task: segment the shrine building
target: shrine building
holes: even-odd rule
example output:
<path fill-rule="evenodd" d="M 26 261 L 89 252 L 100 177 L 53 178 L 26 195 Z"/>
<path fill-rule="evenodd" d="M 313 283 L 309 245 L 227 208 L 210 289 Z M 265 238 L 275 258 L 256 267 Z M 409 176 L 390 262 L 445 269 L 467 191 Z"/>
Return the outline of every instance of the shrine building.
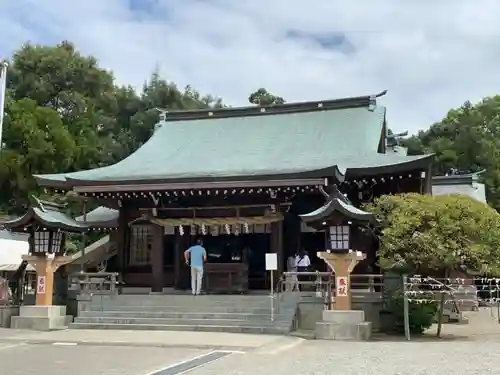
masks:
<path fill-rule="evenodd" d="M 183 252 L 201 236 L 208 254 L 205 289 L 209 292 L 242 292 L 270 287 L 265 267 L 265 253 L 277 253 L 279 272 L 286 270 L 286 258 L 305 248 L 315 269 L 325 271 L 325 262 L 315 256 L 318 251 L 353 249 L 365 253 L 366 257 L 354 271 L 363 273 L 369 267 L 375 267 L 377 240 L 369 231 L 351 230 L 352 222 L 361 223 L 369 229 L 374 223 L 359 207 L 379 196 L 406 192 L 431 193 L 431 169 L 433 155 L 408 156 L 403 153 L 388 152 L 386 108 L 376 102 L 385 92 L 378 95 L 267 106 L 257 106 L 160 113 L 160 119 L 150 139 L 135 152 L 116 164 L 96 169 L 58 174 L 35 175 L 40 186 L 59 192 L 73 191 L 86 200 L 102 206 L 79 219 L 96 228 L 109 228 L 116 252 L 107 262 L 107 271 L 118 272 L 125 286 L 146 288 L 156 292 L 172 289 L 189 289 L 189 269 L 183 262 Z M 305 225 L 304 218 L 318 218 L 322 211 L 341 210 L 343 219 L 326 227 Z"/>

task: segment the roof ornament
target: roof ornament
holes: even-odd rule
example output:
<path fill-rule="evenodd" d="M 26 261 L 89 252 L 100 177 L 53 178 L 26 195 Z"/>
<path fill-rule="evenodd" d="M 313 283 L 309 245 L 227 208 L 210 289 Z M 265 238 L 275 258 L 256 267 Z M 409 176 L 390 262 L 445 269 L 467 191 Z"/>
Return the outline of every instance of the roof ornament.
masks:
<path fill-rule="evenodd" d="M 377 104 L 376 101 L 377 98 L 384 96 L 387 94 L 387 90 L 385 90 L 377 94 L 373 95 L 370 96 L 369 101 L 370 103 L 368 109 L 370 111 L 374 111 L 376 107 Z"/>
<path fill-rule="evenodd" d="M 159 120 L 157 124 L 155 126 L 154 131 L 156 131 L 160 128 L 161 128 L 164 123 L 166 123 L 168 110 L 167 109 L 155 108 L 159 113 Z"/>

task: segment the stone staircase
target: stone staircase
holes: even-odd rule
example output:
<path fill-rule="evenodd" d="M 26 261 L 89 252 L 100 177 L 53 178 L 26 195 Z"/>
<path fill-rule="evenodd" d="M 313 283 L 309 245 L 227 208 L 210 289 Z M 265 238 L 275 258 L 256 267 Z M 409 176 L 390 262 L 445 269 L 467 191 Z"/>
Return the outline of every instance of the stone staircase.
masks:
<path fill-rule="evenodd" d="M 270 296 L 266 295 L 205 295 L 193 297 L 192 295 L 118 295 L 114 296 L 104 295 L 93 295 L 90 301 L 79 301 L 78 315 L 69 327 L 75 329 L 151 330 L 190 331 L 245 333 L 284 334 L 289 334 L 292 330 L 298 304 L 298 297 L 290 293 L 279 297 L 279 310 L 275 312 L 274 320 L 271 320 Z"/>

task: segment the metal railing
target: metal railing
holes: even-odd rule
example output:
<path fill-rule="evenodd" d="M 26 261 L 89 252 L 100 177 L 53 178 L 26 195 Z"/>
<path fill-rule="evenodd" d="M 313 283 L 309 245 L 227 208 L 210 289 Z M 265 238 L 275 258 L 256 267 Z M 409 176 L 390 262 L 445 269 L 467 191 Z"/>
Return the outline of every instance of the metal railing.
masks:
<path fill-rule="evenodd" d="M 333 285 L 333 277 L 331 272 L 284 272 L 278 280 L 276 291 L 276 298 L 278 302 L 275 307 L 279 313 L 279 307 L 284 295 L 287 293 L 304 292 L 315 293 L 316 296 L 322 298 L 327 309 L 331 306 Z"/>
<path fill-rule="evenodd" d="M 335 274 L 331 272 L 284 272 L 278 280 L 276 288 L 276 296 L 272 297 L 278 301 L 275 308 L 279 309 L 280 303 L 284 295 L 296 292 L 315 293 L 315 296 L 322 298 L 324 302 L 325 309 L 331 309 L 335 298 Z M 383 274 L 352 274 L 350 277 L 350 287 L 353 298 L 371 296 L 376 299 L 382 299 Z"/>

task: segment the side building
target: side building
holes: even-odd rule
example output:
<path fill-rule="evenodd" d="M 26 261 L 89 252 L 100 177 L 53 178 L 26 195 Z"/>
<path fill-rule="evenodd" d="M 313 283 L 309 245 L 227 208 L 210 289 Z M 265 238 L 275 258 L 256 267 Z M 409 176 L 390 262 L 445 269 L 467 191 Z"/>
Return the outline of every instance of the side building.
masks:
<path fill-rule="evenodd" d="M 313 212 L 324 205 L 332 189 L 337 188 L 355 208 L 381 195 L 404 192 L 431 193 L 431 177 L 432 155 L 411 156 L 387 151 L 386 108 L 377 104 L 377 97 L 383 94 L 371 96 L 257 107 L 231 108 L 161 113 L 159 121 L 151 138 L 133 154 L 114 165 L 85 171 L 35 176 L 41 186 L 60 191 L 72 191 L 107 208 L 86 216 L 88 222 L 117 228 L 113 236 L 116 242 L 116 254 L 108 262 L 108 270 L 120 272 L 126 286 L 151 288 L 155 292 L 168 288 L 186 289 L 189 285 L 189 271 L 182 259 L 182 252 L 201 235 L 208 253 L 206 289 L 210 291 L 243 292 L 249 289 L 265 289 L 270 284 L 265 270 L 265 253 L 278 253 L 279 272 L 286 268 L 286 259 L 301 249 L 308 251 L 315 268 L 323 271 L 324 263 L 314 254 L 325 249 L 328 239 L 324 230 L 311 230 L 302 225 L 301 215 Z M 367 252 L 367 260 L 356 269 L 362 272 L 375 263 L 376 239 L 366 231 L 356 231 L 356 236 L 338 232 L 343 237 L 335 243 L 339 250 L 354 249 Z M 339 225 L 339 230 L 345 230 L 346 225 Z"/>

